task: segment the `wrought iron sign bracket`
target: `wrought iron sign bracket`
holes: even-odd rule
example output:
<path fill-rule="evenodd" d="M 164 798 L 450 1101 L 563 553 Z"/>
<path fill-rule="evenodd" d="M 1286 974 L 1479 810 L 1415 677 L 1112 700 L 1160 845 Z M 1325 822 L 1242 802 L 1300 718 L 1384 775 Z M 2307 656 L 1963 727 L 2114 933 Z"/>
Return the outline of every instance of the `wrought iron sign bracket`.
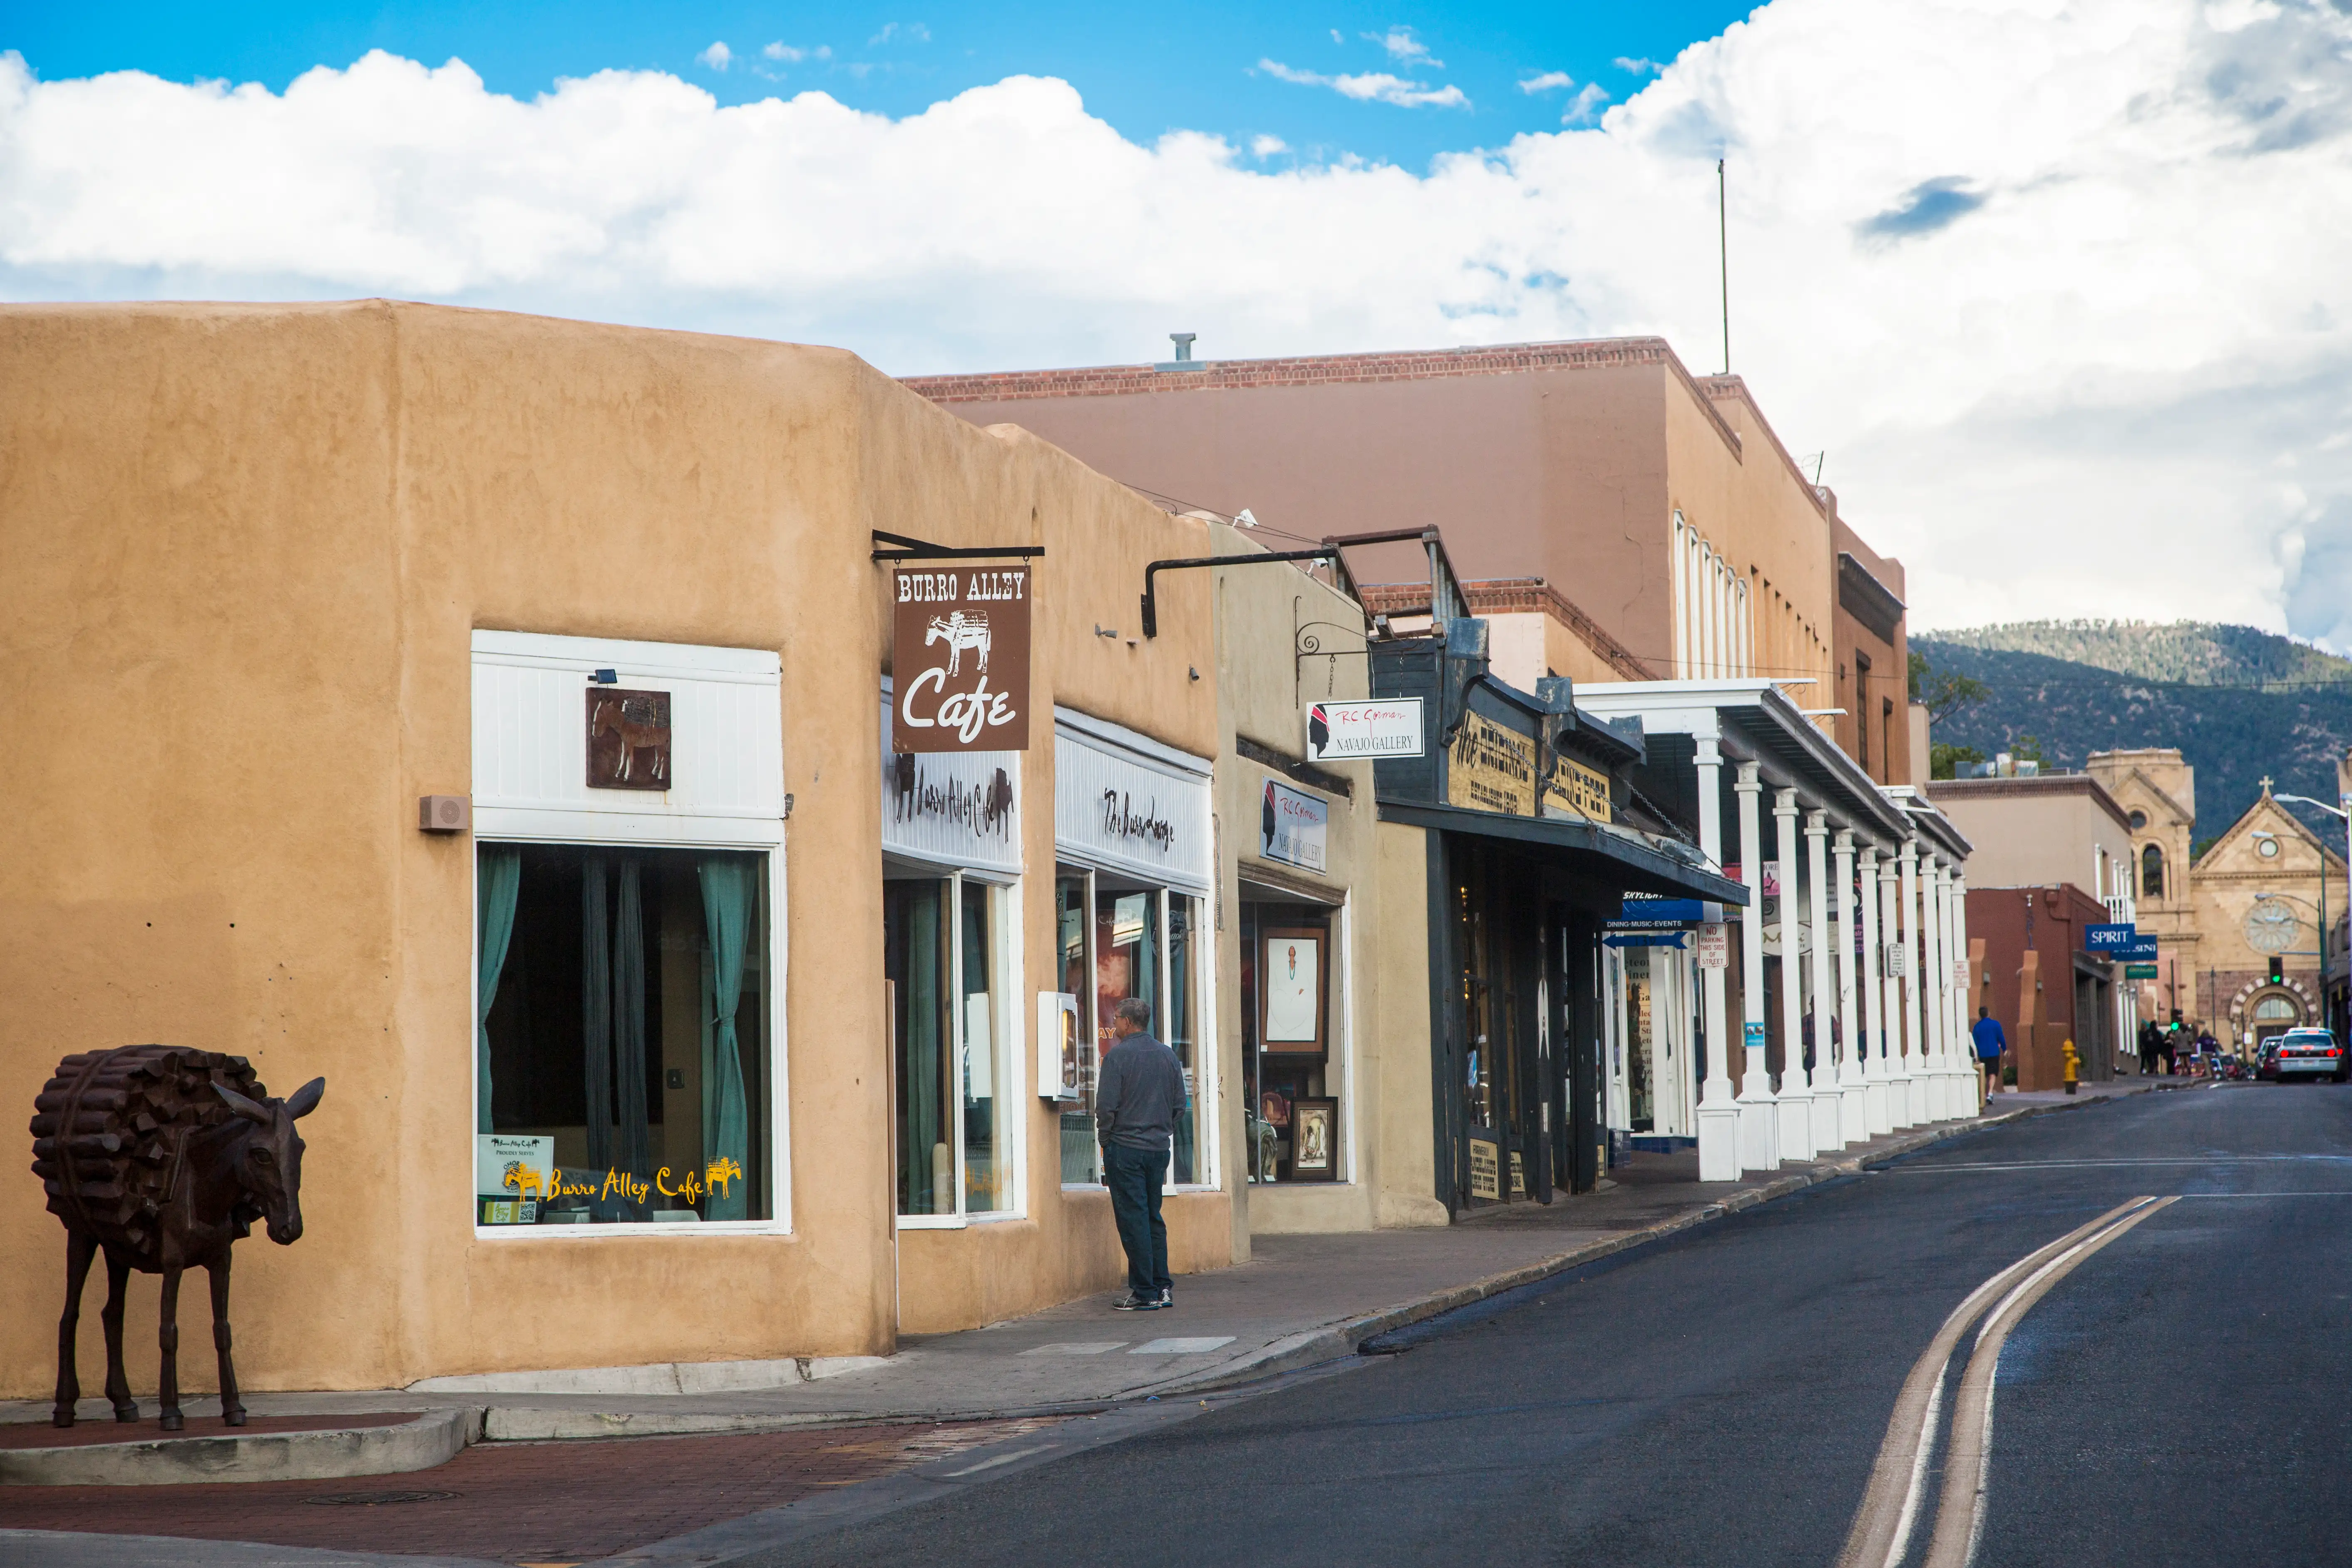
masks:
<path fill-rule="evenodd" d="M 1157 629 L 1155 575 L 1162 570 L 1179 570 L 1319 559 L 1337 561 L 1341 557 L 1339 544 L 1328 544 L 1308 549 L 1217 557 L 1161 559 L 1148 563 L 1141 602 L 1142 629 L 1145 639 L 1156 638 Z"/>
<path fill-rule="evenodd" d="M 875 529 L 871 536 L 877 547 L 870 553 L 873 560 L 975 559 L 1040 559 L 1046 553 L 1044 546 L 1027 546 L 984 548 L 961 548 L 948 547 Z"/>

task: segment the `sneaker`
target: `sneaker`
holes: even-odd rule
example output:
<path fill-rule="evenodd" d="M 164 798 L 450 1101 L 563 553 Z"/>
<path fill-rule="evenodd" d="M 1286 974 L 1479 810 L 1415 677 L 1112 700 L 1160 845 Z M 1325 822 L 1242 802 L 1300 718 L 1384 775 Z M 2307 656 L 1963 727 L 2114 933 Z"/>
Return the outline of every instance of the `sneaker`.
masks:
<path fill-rule="evenodd" d="M 1172 1294 L 1172 1288 L 1161 1290 L 1158 1301 L 1158 1306 L 1163 1310 L 1172 1309 L 1173 1304 Z"/>
<path fill-rule="evenodd" d="M 1133 1312 L 1160 1310 L 1162 1304 L 1159 1299 L 1141 1297 L 1131 1294 L 1114 1303 L 1112 1311 Z"/>

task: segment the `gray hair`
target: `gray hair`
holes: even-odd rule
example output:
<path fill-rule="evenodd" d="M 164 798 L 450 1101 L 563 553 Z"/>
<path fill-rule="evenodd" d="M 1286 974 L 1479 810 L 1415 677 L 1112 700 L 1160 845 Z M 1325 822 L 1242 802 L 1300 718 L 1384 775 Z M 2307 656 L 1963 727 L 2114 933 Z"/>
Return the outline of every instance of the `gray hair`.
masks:
<path fill-rule="evenodd" d="M 1153 1021 L 1153 1009 L 1150 1001 L 1139 998 L 1129 998 L 1118 1002 L 1113 1011 L 1116 1019 L 1134 1024 L 1140 1030 L 1148 1030 Z"/>

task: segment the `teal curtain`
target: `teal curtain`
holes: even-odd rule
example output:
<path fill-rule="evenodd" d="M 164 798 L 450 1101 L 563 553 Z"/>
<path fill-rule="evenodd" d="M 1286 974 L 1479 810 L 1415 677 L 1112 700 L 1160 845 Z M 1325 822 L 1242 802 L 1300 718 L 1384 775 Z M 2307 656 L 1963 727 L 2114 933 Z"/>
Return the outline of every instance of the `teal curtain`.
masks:
<path fill-rule="evenodd" d="M 754 863 L 738 856 L 709 856 L 699 861 L 698 871 L 712 961 L 701 1073 L 703 1155 L 709 1166 L 730 1161 L 725 1182 L 710 1182 L 703 1211 L 709 1221 L 748 1218 L 750 1170 L 747 1103 L 736 1021 L 756 894 Z"/>
<path fill-rule="evenodd" d="M 486 1021 L 495 1001 L 499 980 L 504 967 L 514 925 L 520 886 L 520 852 L 509 849 L 484 849 L 478 856 L 478 1133 L 493 1131 L 491 1053 Z"/>
<path fill-rule="evenodd" d="M 943 1103 L 940 1091 L 945 1041 L 941 1028 L 947 977 L 942 961 L 942 904 L 940 883 L 911 885 L 907 902 L 906 993 L 902 1002 L 905 1019 L 900 1153 L 901 1213 L 927 1215 L 941 1212 L 937 1148 L 941 1139 Z"/>

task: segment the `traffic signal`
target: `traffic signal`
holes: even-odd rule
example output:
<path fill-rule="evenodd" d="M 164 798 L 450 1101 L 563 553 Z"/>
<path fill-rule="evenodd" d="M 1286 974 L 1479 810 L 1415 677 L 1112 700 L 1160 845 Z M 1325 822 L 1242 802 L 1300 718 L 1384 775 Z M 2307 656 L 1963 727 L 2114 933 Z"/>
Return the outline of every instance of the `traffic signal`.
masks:
<path fill-rule="evenodd" d="M 2269 960 L 2269 982 L 2274 985 L 2283 983 L 2283 958 L 2278 956 L 2272 956 Z"/>

